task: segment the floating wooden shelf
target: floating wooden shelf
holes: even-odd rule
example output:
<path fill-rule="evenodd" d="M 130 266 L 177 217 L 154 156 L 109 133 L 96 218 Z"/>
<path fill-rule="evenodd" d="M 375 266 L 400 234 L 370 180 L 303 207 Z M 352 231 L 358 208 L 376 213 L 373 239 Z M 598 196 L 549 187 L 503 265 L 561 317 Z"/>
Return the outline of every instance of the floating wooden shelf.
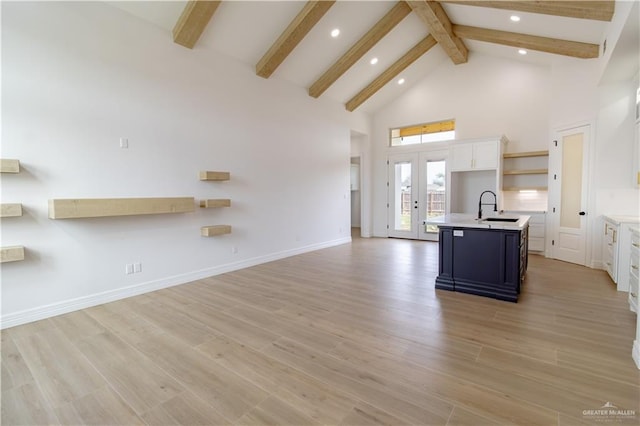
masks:
<path fill-rule="evenodd" d="M 226 181 L 230 180 L 230 172 L 210 171 L 200 171 L 199 176 L 200 181 Z"/>
<path fill-rule="evenodd" d="M 195 211 L 195 202 L 194 197 L 180 197 L 176 198 L 125 198 L 103 199 L 55 199 L 49 200 L 49 219 L 64 219 L 87 218 L 156 214 L 186 213 Z"/>
<path fill-rule="evenodd" d="M 516 158 L 531 157 L 544 156 L 548 156 L 550 151 L 546 150 L 544 151 L 532 151 L 528 152 L 512 153 L 507 153 L 503 154 L 503 158 Z"/>
<path fill-rule="evenodd" d="M 230 207 L 231 203 L 231 199 L 209 199 L 205 200 L 201 200 L 200 203 L 200 207 L 203 208 L 211 208 L 226 207 Z"/>
<path fill-rule="evenodd" d="M 2 203 L 0 206 L 0 217 L 17 217 L 22 216 L 22 205 L 19 203 Z"/>
<path fill-rule="evenodd" d="M 549 187 L 543 186 L 539 186 L 535 187 L 531 186 L 526 186 L 528 187 L 504 187 L 503 190 L 504 191 L 547 191 Z"/>
<path fill-rule="evenodd" d="M 201 228 L 201 235 L 205 237 L 209 237 L 227 234 L 230 234 L 233 228 L 229 225 L 214 225 L 212 226 L 206 226 Z"/>
<path fill-rule="evenodd" d="M 523 169 L 521 170 L 507 170 L 503 171 L 503 175 L 514 175 L 533 174 L 546 174 L 548 173 L 548 169 Z"/>
<path fill-rule="evenodd" d="M 20 171 L 20 165 L 19 160 L 15 159 L 0 159 L 0 172 L 3 173 L 19 173 Z"/>
<path fill-rule="evenodd" d="M 12 262 L 16 261 L 20 261 L 24 260 L 24 246 L 11 246 L 9 247 L 4 247 L 0 248 L 0 263 Z"/>

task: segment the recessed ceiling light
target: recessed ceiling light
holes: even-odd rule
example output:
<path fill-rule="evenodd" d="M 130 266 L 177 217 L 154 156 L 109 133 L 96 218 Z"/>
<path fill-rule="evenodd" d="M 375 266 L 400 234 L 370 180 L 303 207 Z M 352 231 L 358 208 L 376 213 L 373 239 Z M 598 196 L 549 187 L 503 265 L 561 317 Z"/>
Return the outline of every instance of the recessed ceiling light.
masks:
<path fill-rule="evenodd" d="M 511 15 L 510 18 L 511 21 L 515 22 L 519 22 L 521 18 L 519 16 L 515 15 Z"/>
<path fill-rule="evenodd" d="M 379 58 L 375 57 L 371 59 L 370 62 L 371 65 L 374 65 L 378 63 L 378 59 Z"/>
<path fill-rule="evenodd" d="M 340 30 L 336 28 L 337 29 L 333 29 L 330 34 L 331 34 L 331 37 L 335 38 L 339 36 L 340 32 Z"/>
<path fill-rule="evenodd" d="M 519 49 L 518 52 L 521 55 L 525 55 L 527 54 L 527 50 L 523 49 Z"/>
<path fill-rule="evenodd" d="M 398 81 L 398 84 L 401 85 L 405 83 L 405 79 L 404 78 L 400 78 Z"/>

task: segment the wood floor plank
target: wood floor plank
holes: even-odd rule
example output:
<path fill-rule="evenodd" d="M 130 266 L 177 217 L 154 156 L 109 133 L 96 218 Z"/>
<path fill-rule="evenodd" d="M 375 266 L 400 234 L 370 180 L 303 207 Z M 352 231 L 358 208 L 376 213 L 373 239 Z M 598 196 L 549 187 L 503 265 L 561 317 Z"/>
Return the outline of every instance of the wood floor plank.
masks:
<path fill-rule="evenodd" d="M 12 339 L 8 338 L 2 341 L 1 352 L 1 357 L 2 377 L 1 388 L 3 392 L 6 390 L 34 382 L 33 376 L 20 352 Z"/>
<path fill-rule="evenodd" d="M 231 421 L 235 421 L 268 396 L 268 393 L 245 379 L 221 366 L 212 359 L 201 352 L 184 345 L 181 341 L 174 337 L 167 335 L 154 335 L 137 345 L 137 348 L 159 366 L 192 392 L 198 395 L 218 412 Z"/>
<path fill-rule="evenodd" d="M 491 426 L 496 424 L 496 422 L 474 413 L 459 406 L 456 406 L 447 422 L 446 426 Z"/>
<path fill-rule="evenodd" d="M 82 424 L 91 425 L 143 425 L 144 423 L 134 412 L 130 406 L 122 400 L 123 399 L 109 387 L 104 387 L 92 393 L 82 397 L 72 402 L 76 412 L 82 421 Z"/>
<path fill-rule="evenodd" d="M 106 385 L 105 381 L 66 337 L 62 332 L 54 328 L 32 334 L 27 337 L 15 339 L 15 343 L 38 384 L 45 398 L 51 406 L 55 406 L 70 402 L 90 393 Z"/>
<path fill-rule="evenodd" d="M 310 426 L 322 424 L 315 421 L 311 418 L 305 415 L 290 405 L 273 396 L 271 396 L 240 418 L 236 423 L 239 425 L 256 425 L 291 426 L 308 425 Z"/>
<path fill-rule="evenodd" d="M 479 364 L 491 366 L 498 369 L 546 383 L 570 393 L 587 395 L 598 400 L 615 400 L 618 405 L 629 407 L 637 405 L 640 400 L 640 382 L 633 386 L 608 379 L 604 377 L 590 374 L 587 369 L 573 370 L 568 370 L 560 366 L 541 362 L 531 358 L 516 354 L 503 351 L 489 347 L 484 347 L 477 360 Z"/>
<path fill-rule="evenodd" d="M 174 379 L 152 363 L 149 359 L 111 333 L 105 332 L 85 339 L 76 345 L 79 349 L 107 381 L 116 392 L 124 398 L 137 414 L 141 414 L 183 392 L 184 388 Z M 103 355 L 110 354 L 109 358 Z"/>
<path fill-rule="evenodd" d="M 76 311 L 70 313 L 51 318 L 50 320 L 53 325 L 63 332 L 68 339 L 73 342 L 104 332 L 106 330 L 103 326 L 84 311 Z"/>
<path fill-rule="evenodd" d="M 417 392 L 412 392 L 399 383 L 384 379 L 371 372 L 353 366 L 347 365 L 334 358 L 325 355 L 286 339 L 282 338 L 267 348 L 263 352 L 291 365 L 320 380 L 329 380 L 338 389 L 409 422 L 417 423 L 438 424 L 445 423 L 453 407 L 445 402 L 437 399 L 426 399 Z"/>
<path fill-rule="evenodd" d="M 0 423 L 4 425 L 29 425 L 56 424 L 58 420 L 35 383 L 27 383 L 27 384 L 9 389 L 3 389 L 1 395 L 1 410 Z"/>
<path fill-rule="evenodd" d="M 229 420 L 225 418 L 211 406 L 207 404 L 191 392 L 187 391 L 174 397 L 160 405 L 155 407 L 141 417 L 150 425 L 174 425 L 178 424 L 185 425 L 201 426 L 214 425 L 223 425 L 232 424 Z"/>
<path fill-rule="evenodd" d="M 409 425 L 411 424 L 377 408 L 363 402 L 361 402 L 348 413 L 341 422 L 340 425 L 347 426 L 352 426 L 356 425 L 361 426 L 396 426 Z"/>
<path fill-rule="evenodd" d="M 348 411 L 357 404 L 357 400 L 342 392 L 337 391 L 326 384 L 285 364 L 221 335 L 199 346 L 198 349 L 208 354 L 230 370 L 234 371 L 246 379 L 277 396 L 284 401 L 294 406 L 307 416 L 323 424 L 337 424 Z"/>

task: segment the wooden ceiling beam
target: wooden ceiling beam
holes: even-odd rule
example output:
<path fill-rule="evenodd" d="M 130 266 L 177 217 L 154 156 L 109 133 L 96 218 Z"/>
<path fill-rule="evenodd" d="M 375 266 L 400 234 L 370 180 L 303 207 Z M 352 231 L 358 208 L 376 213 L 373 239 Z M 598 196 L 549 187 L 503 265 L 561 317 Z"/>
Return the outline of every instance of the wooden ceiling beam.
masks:
<path fill-rule="evenodd" d="M 430 49 L 438 43 L 432 35 L 428 35 L 405 54 L 386 70 L 382 73 L 373 81 L 347 102 L 345 106 L 348 111 L 353 111 L 373 95 L 391 80 L 424 54 Z"/>
<path fill-rule="evenodd" d="M 319 97 L 325 91 L 352 66 L 359 60 L 376 44 L 410 13 L 411 9 L 405 1 L 400 1 L 390 10 L 362 37 L 317 80 L 309 87 L 308 91 L 309 95 L 315 98 Z"/>
<path fill-rule="evenodd" d="M 568 56 L 579 58 L 597 58 L 599 55 L 599 45 L 530 35 L 461 25 L 453 25 L 453 30 L 456 35 L 461 38 L 493 43 Z"/>
<path fill-rule="evenodd" d="M 172 32 L 174 42 L 188 48 L 193 48 L 202 34 L 219 5 L 222 1 L 195 0 L 188 1 Z"/>
<path fill-rule="evenodd" d="M 269 78 L 277 68 L 324 15 L 334 4 L 336 0 L 324 0 L 320 1 L 308 1 L 303 8 L 260 60 L 256 66 L 256 74 L 264 78 Z"/>
<path fill-rule="evenodd" d="M 524 0 L 520 1 L 460 0 L 441 0 L 440 3 L 446 3 L 486 7 L 517 11 L 568 17 L 583 19 L 607 21 L 611 21 L 615 7 L 615 0 L 595 1 L 528 1 Z"/>
<path fill-rule="evenodd" d="M 452 25 L 446 13 L 441 5 L 435 1 L 420 0 L 418 1 L 406 1 L 412 9 L 426 24 L 430 33 L 442 47 L 455 64 L 467 63 L 468 51 L 462 40 L 453 33 L 451 29 Z"/>

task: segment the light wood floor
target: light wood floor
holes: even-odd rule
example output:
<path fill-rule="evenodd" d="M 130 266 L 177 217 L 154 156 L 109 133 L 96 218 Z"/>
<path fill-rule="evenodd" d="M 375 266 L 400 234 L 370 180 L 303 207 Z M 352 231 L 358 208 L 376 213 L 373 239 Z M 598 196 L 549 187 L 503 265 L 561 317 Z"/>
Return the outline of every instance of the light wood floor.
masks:
<path fill-rule="evenodd" d="M 606 402 L 638 414 L 626 423 L 637 424 L 640 414 L 640 374 L 630 357 L 636 317 L 629 310 L 625 295 L 617 292 L 605 273 L 532 255 L 521 300 L 516 304 L 475 296 L 434 290 L 438 256 L 436 244 L 403 240 L 355 238 L 353 243 L 310 253 L 2 331 L 2 424 L 180 424 L 365 425 L 369 424 L 472 425 L 495 424 L 549 425 L 594 424 L 594 419 L 583 416 L 584 410 L 600 409 Z"/>

